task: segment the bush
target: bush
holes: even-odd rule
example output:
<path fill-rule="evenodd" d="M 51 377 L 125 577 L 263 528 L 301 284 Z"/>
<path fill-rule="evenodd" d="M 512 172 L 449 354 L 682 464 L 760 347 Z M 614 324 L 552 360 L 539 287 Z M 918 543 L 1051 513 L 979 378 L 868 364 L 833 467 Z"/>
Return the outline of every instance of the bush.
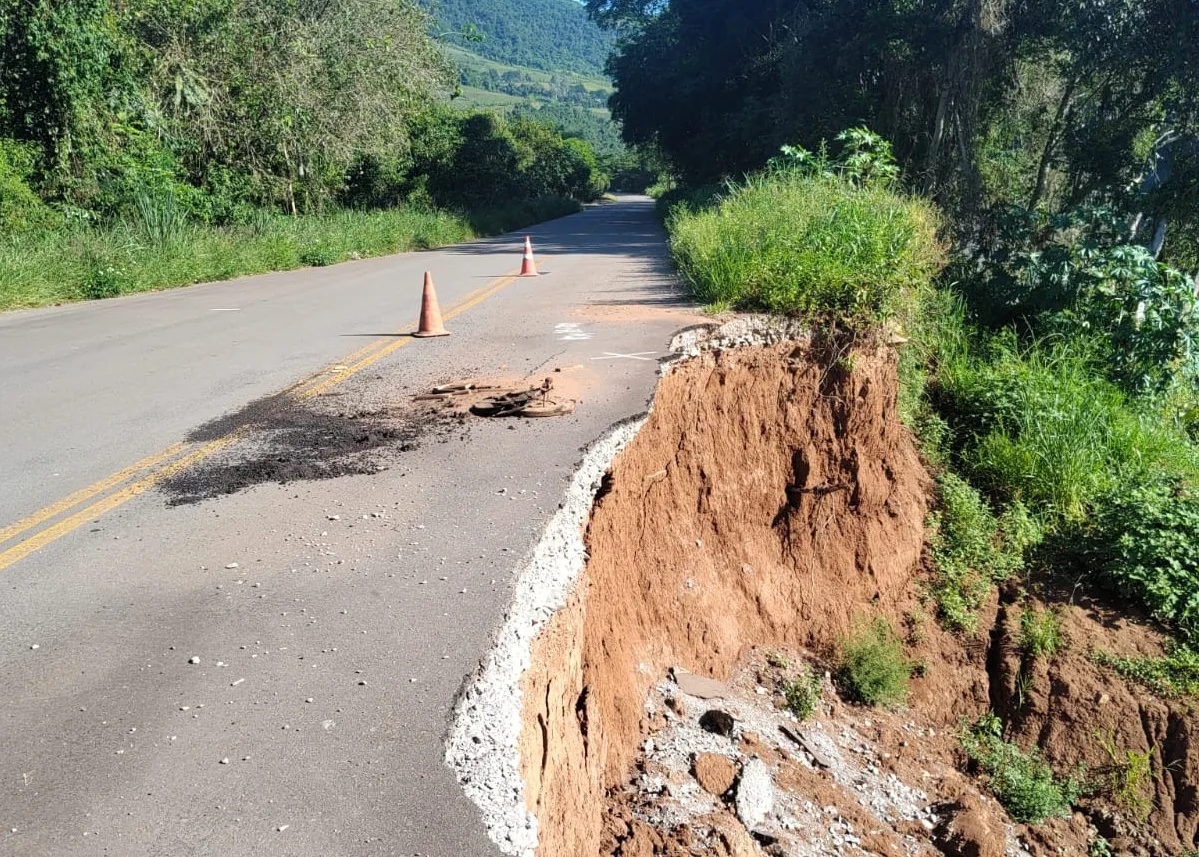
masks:
<path fill-rule="evenodd" d="M 0 237 L 40 229 L 46 229 L 57 225 L 59 217 L 37 195 L 27 183 L 32 170 L 33 158 L 29 147 L 21 146 L 12 141 L 0 140 Z"/>
<path fill-rule="evenodd" d="M 798 675 L 784 683 L 783 691 L 788 709 L 801 721 L 806 719 L 814 713 L 822 697 L 822 679 L 818 672 L 808 667 L 802 667 Z"/>
<path fill-rule="evenodd" d="M 1114 491 L 1102 498 L 1096 511 L 1093 533 L 1084 552 L 1087 563 L 1104 585 L 1126 598 L 1145 607 L 1158 619 L 1170 625 L 1190 641 L 1199 642 L 1199 499 L 1181 482 L 1161 480 L 1129 490 Z"/>
<path fill-rule="evenodd" d="M 1015 745 L 1002 740 L 1002 723 L 992 714 L 988 714 L 960 734 L 959 738 L 966 753 L 986 774 L 992 791 L 1014 820 L 1020 823 L 1038 823 L 1051 816 L 1068 816 L 1080 791 L 1080 785 L 1072 778 L 1060 782 L 1035 748 L 1029 755 L 1024 753 Z"/>
<path fill-rule="evenodd" d="M 677 206 L 670 213 L 671 247 L 682 274 L 700 300 L 719 307 L 758 309 L 804 317 L 828 317 L 854 324 L 880 321 L 895 312 L 913 292 L 925 288 L 942 265 L 942 250 L 937 238 L 937 217 L 929 203 L 901 196 L 882 186 L 858 186 L 839 176 L 808 175 L 796 170 L 757 175 L 726 192 L 717 206 L 699 211 Z"/>
<path fill-rule="evenodd" d="M 901 640 L 889 623 L 880 617 L 861 627 L 841 642 L 841 655 L 836 674 L 838 682 L 848 697 L 855 701 L 872 706 L 897 707 L 906 700 L 909 688 L 911 665 L 904 656 Z"/>
<path fill-rule="evenodd" d="M 997 519 L 979 493 L 961 478 L 948 471 L 938 478 L 938 510 L 931 515 L 928 522 L 931 552 L 936 566 L 930 591 L 937 603 L 941 620 L 952 630 L 974 632 L 977 624 L 977 612 L 989 595 L 994 584 L 1001 582 L 1022 569 L 1024 549 L 1039 539 L 1040 533 L 1021 504 L 1015 502 L 1001 520 Z"/>
<path fill-rule="evenodd" d="M 987 235 L 976 263 L 961 279 L 960 287 L 982 322 L 997 327 L 1012 323 L 1042 333 L 1055 330 L 1070 336 L 1094 337 L 1104 352 L 1097 369 L 1133 392 L 1160 391 L 1180 380 L 1187 384 L 1199 376 L 1199 315 L 1191 276 L 1156 261 L 1145 247 L 1127 244 L 1127 219 L 1108 207 L 1086 207 L 1055 213 L 1014 208 L 997 217 L 996 229 Z"/>

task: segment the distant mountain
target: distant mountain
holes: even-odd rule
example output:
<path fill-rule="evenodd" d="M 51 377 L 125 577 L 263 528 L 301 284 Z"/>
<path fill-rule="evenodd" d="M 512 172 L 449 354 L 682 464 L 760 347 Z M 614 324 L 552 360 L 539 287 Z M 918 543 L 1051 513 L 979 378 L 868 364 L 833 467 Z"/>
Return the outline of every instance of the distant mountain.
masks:
<path fill-rule="evenodd" d="M 593 75 L 602 74 L 614 38 L 590 21 L 583 6 L 573 0 L 424 0 L 442 31 L 459 31 L 474 26 L 485 38 L 482 42 L 464 43 L 462 39 L 446 38 L 447 42 L 498 62 L 548 71 L 570 71 Z"/>

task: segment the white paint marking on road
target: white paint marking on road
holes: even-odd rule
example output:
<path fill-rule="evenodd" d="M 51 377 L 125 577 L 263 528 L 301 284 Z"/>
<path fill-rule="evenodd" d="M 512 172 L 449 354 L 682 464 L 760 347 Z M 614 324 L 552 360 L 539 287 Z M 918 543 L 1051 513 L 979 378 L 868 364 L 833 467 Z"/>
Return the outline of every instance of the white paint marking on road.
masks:
<path fill-rule="evenodd" d="M 630 354 L 604 352 L 604 356 L 590 358 L 594 361 L 608 360 L 627 359 L 652 362 L 654 356 L 660 352 L 642 352 Z"/>
<path fill-rule="evenodd" d="M 582 325 L 578 323 L 561 323 L 555 326 L 555 335 L 559 337 L 559 341 L 586 341 L 592 339 L 592 335 L 582 330 Z"/>
<path fill-rule="evenodd" d="M 213 308 L 209 311 L 216 312 L 236 312 L 241 311 L 240 308 Z"/>

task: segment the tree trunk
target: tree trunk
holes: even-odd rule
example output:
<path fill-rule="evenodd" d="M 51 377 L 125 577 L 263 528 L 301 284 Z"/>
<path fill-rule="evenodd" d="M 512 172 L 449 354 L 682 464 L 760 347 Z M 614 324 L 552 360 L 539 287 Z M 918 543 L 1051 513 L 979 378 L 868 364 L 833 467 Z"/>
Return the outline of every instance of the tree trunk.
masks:
<path fill-rule="evenodd" d="M 938 102 L 932 138 L 930 142 L 926 163 L 926 171 L 927 179 L 926 190 L 930 195 L 935 190 L 939 153 L 944 137 L 946 122 L 950 99 L 950 85 L 947 81 L 942 87 Z"/>
<path fill-rule="evenodd" d="M 1047 187 L 1048 173 L 1052 160 L 1054 151 L 1061 135 L 1064 131 L 1064 125 L 1069 118 L 1070 104 L 1076 85 L 1076 78 L 1071 78 L 1059 103 L 1039 164 L 1036 185 L 1028 206 L 1029 210 L 1036 209 L 1043 197 Z"/>
<path fill-rule="evenodd" d="M 1130 228 L 1129 237 L 1129 242 L 1135 242 L 1136 237 L 1144 220 L 1144 212 L 1137 214 L 1133 220 Z"/>
<path fill-rule="evenodd" d="M 1152 242 L 1149 249 L 1154 259 L 1158 259 L 1164 247 L 1168 225 L 1167 219 L 1163 216 L 1158 221 Z"/>

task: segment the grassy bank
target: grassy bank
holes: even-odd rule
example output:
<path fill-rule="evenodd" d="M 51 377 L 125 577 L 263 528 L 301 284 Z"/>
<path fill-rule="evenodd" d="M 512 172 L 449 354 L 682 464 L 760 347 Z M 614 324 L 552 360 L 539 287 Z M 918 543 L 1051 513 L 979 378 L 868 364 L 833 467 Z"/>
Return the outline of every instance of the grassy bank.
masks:
<path fill-rule="evenodd" d="M 754 177 L 725 193 L 716 207 L 680 207 L 670 219 L 671 245 L 681 273 L 701 301 L 719 307 L 741 307 L 804 315 L 834 315 L 853 320 L 879 320 L 898 310 L 907 293 L 926 286 L 944 263 L 936 235 L 937 221 L 933 208 L 922 200 L 906 197 L 883 186 L 854 184 L 835 175 L 809 175 L 796 171 L 782 171 Z"/>
<path fill-rule="evenodd" d="M 475 213 L 468 217 L 447 212 L 402 208 L 370 213 L 343 211 L 334 214 L 291 217 L 264 213 L 248 225 L 204 228 L 190 223 L 170 209 L 140 211 L 137 217 L 110 228 L 63 229 L 0 239 L 0 310 L 26 308 L 154 290 L 276 271 L 335 264 L 347 260 L 442 246 L 522 227 L 578 211 L 578 204 L 567 200 L 543 199 Z"/>

